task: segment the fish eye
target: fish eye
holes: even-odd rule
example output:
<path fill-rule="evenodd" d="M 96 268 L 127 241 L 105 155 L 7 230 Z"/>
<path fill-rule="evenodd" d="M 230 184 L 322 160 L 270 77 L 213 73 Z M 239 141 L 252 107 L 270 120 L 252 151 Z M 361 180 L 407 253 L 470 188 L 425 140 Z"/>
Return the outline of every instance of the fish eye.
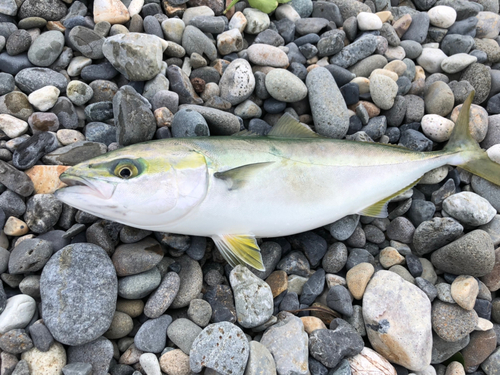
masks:
<path fill-rule="evenodd" d="M 132 164 L 121 164 L 117 165 L 114 171 L 114 174 L 118 177 L 122 178 L 123 179 L 129 179 L 138 175 L 138 170 L 136 166 Z"/>

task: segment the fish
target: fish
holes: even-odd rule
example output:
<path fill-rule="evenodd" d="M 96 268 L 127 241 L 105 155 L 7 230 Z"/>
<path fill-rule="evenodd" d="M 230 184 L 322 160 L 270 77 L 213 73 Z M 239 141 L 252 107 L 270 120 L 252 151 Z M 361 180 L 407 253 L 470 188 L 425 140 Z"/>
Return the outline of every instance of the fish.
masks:
<path fill-rule="evenodd" d="M 322 137 L 287 113 L 283 115 L 267 136 L 260 136 L 244 131 L 232 136 L 220 136 L 162 139 L 127 146 L 73 166 L 60 175 L 60 180 L 68 186 L 56 191 L 55 196 L 64 203 L 102 218 L 145 230 L 210 237 L 230 265 L 246 264 L 258 270 L 265 270 L 257 239 L 287 236 L 325 226 L 351 214 L 356 214 L 374 217 L 387 217 L 387 205 L 392 199 L 415 186 L 426 172 L 445 165 L 458 166 L 495 184 L 500 186 L 500 165 L 490 160 L 487 154 L 471 136 L 469 130 L 469 114 L 474 92 L 471 93 L 462 107 L 448 143 L 441 151 L 417 152 L 400 146 L 369 142 L 359 142 Z"/>

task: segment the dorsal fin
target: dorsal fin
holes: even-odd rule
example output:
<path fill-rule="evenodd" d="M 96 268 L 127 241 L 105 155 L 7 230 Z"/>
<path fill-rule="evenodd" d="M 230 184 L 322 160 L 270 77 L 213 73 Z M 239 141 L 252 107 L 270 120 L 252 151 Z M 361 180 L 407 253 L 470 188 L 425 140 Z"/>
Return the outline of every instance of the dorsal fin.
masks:
<path fill-rule="evenodd" d="M 415 186 L 421 179 L 421 177 L 409 185 L 398 191 L 388 197 L 383 199 L 357 213 L 360 215 L 372 217 L 382 218 L 386 218 L 388 215 L 388 210 L 387 208 L 390 201 L 394 198 Z"/>
<path fill-rule="evenodd" d="M 268 134 L 268 136 L 274 137 L 289 138 L 318 138 L 322 136 L 314 132 L 308 127 L 302 124 L 289 114 L 286 112 L 272 128 Z"/>

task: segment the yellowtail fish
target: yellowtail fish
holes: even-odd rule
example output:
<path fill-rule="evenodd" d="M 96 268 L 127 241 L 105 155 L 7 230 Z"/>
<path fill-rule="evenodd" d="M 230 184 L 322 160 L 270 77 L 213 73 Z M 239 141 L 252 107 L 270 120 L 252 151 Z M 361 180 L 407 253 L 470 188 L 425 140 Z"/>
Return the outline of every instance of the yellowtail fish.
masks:
<path fill-rule="evenodd" d="M 259 270 L 264 268 L 256 237 L 273 237 L 291 235 L 326 225 L 352 213 L 383 218 L 387 215 L 387 204 L 393 198 L 414 186 L 426 172 L 444 165 L 459 166 L 500 186 L 500 165 L 490 160 L 469 133 L 469 111 L 473 96 L 471 93 L 463 106 L 449 141 L 442 151 L 416 152 L 402 147 L 373 143 L 338 140 L 321 137 L 289 115 L 283 115 L 266 137 L 243 134 L 227 137 L 205 137 L 164 139 L 128 146 L 74 166 L 61 175 L 61 180 L 69 186 L 56 191 L 57 198 L 67 204 L 100 217 L 147 230 L 211 237 L 226 260 L 233 266 L 245 263 Z"/>

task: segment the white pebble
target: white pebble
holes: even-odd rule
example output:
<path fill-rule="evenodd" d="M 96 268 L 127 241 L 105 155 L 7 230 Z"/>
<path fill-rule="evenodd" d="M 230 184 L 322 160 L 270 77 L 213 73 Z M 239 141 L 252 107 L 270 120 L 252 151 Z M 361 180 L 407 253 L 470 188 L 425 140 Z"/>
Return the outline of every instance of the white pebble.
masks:
<path fill-rule="evenodd" d="M 129 5 L 128 10 L 130 17 L 132 17 L 140 13 L 142 9 L 144 4 L 144 0 L 132 0 Z"/>
<path fill-rule="evenodd" d="M 0 114 L 0 130 L 4 132 L 9 138 L 15 138 L 27 132 L 28 126 L 27 122 L 15 117 L 8 114 Z"/>
<path fill-rule="evenodd" d="M 67 72 L 70 77 L 79 76 L 84 67 L 88 66 L 92 64 L 92 59 L 82 56 L 77 56 L 72 59 L 67 69 Z"/>
<path fill-rule="evenodd" d="M 36 306 L 36 302 L 31 296 L 24 294 L 18 294 L 8 299 L 5 309 L 0 316 L 0 334 L 3 334 L 13 329 L 25 328 L 31 320 L 35 312 Z"/>
<path fill-rule="evenodd" d="M 500 144 L 495 144 L 497 145 L 492 146 L 487 150 L 487 154 L 490 159 L 495 162 L 499 164 L 500 164 Z"/>
<path fill-rule="evenodd" d="M 139 361 L 142 368 L 147 375 L 161 375 L 161 371 L 159 362 L 155 354 L 151 353 L 145 353 L 140 356 Z"/>
<path fill-rule="evenodd" d="M 452 217 L 464 224 L 474 226 L 480 226 L 489 223 L 495 216 L 497 212 L 493 206 L 489 202 L 489 201 L 475 193 L 464 191 L 450 196 L 443 201 L 443 210 Z"/>
<path fill-rule="evenodd" d="M 417 58 L 417 62 L 423 69 L 429 73 L 436 73 L 441 72 L 441 63 L 447 56 L 442 50 L 433 48 L 423 48 L 421 55 Z"/>
<path fill-rule="evenodd" d="M 443 142 L 449 140 L 453 129 L 455 125 L 454 122 L 439 115 L 435 114 L 428 114 L 423 117 L 421 121 L 421 126 L 424 133 L 428 138 L 436 142 Z"/>
<path fill-rule="evenodd" d="M 53 107 L 57 101 L 58 97 L 59 97 L 60 91 L 57 87 L 48 85 L 32 92 L 28 97 L 28 101 L 37 109 L 42 112 L 47 111 Z"/>
<path fill-rule="evenodd" d="M 457 12 L 452 8 L 448 6 L 437 6 L 432 8 L 428 11 L 428 15 L 430 20 L 430 23 L 434 26 L 442 28 L 449 28 L 455 21 L 457 16 Z"/>
<path fill-rule="evenodd" d="M 300 19 L 301 18 L 298 12 L 289 4 L 283 4 L 279 6 L 278 6 L 276 10 L 275 11 L 275 17 L 279 20 L 286 18 L 294 22 Z"/>
<path fill-rule="evenodd" d="M 361 30 L 378 30 L 382 28 L 382 22 L 380 18 L 375 14 L 366 12 L 360 12 L 357 16 L 358 28 Z"/>

